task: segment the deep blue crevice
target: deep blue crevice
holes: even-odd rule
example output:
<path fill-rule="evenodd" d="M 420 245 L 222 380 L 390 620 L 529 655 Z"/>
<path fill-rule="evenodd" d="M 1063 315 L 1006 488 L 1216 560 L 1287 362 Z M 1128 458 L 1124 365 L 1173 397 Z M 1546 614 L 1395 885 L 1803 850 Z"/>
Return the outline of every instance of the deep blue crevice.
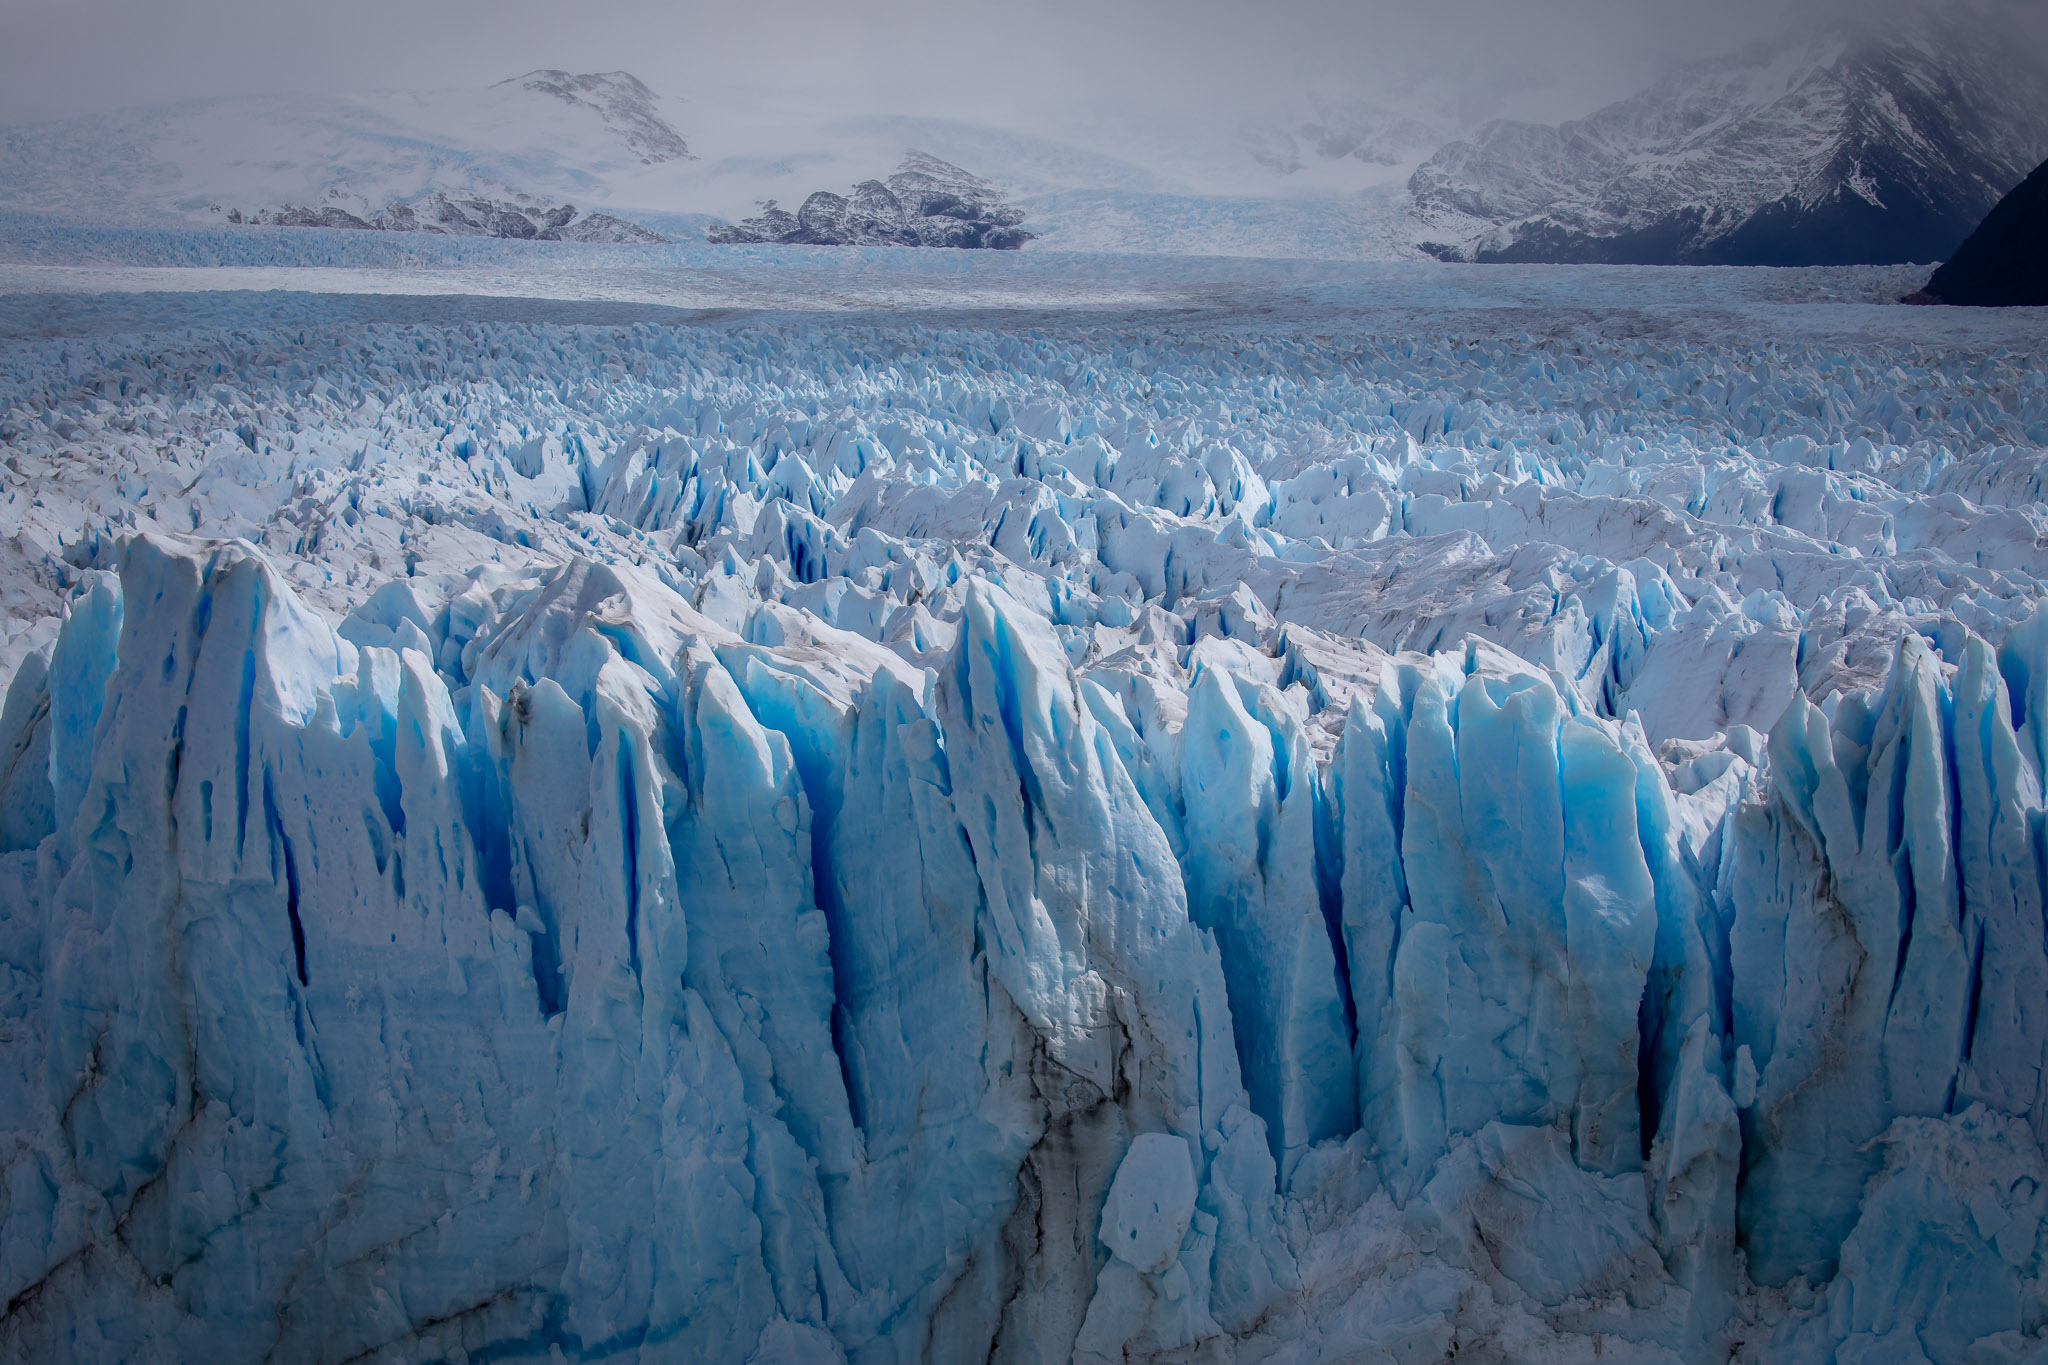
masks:
<path fill-rule="evenodd" d="M 618 746 L 619 795 L 621 808 L 622 852 L 626 916 L 625 925 L 629 963 L 636 981 L 641 979 L 641 957 L 638 939 L 639 893 L 637 866 L 639 827 L 633 760 L 629 737 L 621 731 Z"/>
<path fill-rule="evenodd" d="M 1343 1012 L 1348 1047 L 1355 1050 L 1357 1041 L 1356 1001 L 1353 992 L 1347 942 L 1343 924 L 1342 881 L 1344 870 L 1344 854 L 1334 806 L 1327 793 L 1319 788 L 1314 793 L 1313 824 L 1316 883 L 1321 911 L 1331 947 L 1337 989 Z"/>
<path fill-rule="evenodd" d="M 302 987 L 309 985 L 306 951 L 306 938 L 300 911 L 301 885 L 294 851 L 276 804 L 270 775 L 266 770 L 263 783 L 263 795 L 265 816 L 281 856 L 286 890 L 286 905 L 294 954 L 296 974 Z"/>
<path fill-rule="evenodd" d="M 1975 937 L 1972 947 L 1971 964 L 1962 1039 L 1961 1059 L 1964 1064 L 1970 1063 L 1974 1052 L 1983 983 L 1983 967 L 1986 935 L 1980 930 Z M 1953 1110 L 1953 1092 L 1949 1109 Z"/>
<path fill-rule="evenodd" d="M 241 854 L 245 848 L 249 806 L 249 771 L 251 751 L 251 726 L 255 672 L 255 652 L 252 646 L 244 651 L 235 725 L 236 747 L 237 837 L 237 856 Z"/>
<path fill-rule="evenodd" d="M 544 1016 L 551 1017 L 564 1011 L 566 1004 L 566 985 L 556 930 L 557 918 L 545 905 L 536 904 L 533 911 L 545 927 L 544 932 L 529 935 L 532 974 L 534 978 L 537 1000 Z M 528 884 L 537 888 L 538 881 L 528 860 Z"/>

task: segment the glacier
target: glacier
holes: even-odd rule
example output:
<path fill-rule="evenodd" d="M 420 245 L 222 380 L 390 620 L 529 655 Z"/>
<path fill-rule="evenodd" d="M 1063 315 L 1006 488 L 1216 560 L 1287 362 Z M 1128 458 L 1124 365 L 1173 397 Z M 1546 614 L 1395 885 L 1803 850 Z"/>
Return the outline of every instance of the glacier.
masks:
<path fill-rule="evenodd" d="M 2048 1358 L 2044 1048 L 2048 1048 L 2048 401 L 2035 318 L 1869 307 L 1871 272 L 1696 273 L 1582 272 L 1501 269 L 1438 315 L 1383 296 L 1429 297 L 1440 266 L 1412 278 L 1277 271 L 1257 288 L 1310 296 L 1262 319 L 1099 305 L 885 315 L 792 310 L 574 321 L 501 299 L 385 304 L 311 294 L 13 298 L 0 375 L 0 1353 L 17 1360 L 1225 1361 L 1494 1360 L 2015 1362 Z M 1542 306 L 1555 288 L 1597 299 L 1578 314 Z"/>

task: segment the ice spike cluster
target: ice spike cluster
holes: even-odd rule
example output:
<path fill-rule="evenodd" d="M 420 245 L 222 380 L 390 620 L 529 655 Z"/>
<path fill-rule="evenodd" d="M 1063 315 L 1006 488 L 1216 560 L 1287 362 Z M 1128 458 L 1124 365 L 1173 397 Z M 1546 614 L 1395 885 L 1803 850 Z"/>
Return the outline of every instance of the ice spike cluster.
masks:
<path fill-rule="evenodd" d="M 0 1353 L 17 1360 L 1224 1361 L 1519 1359 L 2015 1362 L 2042 1358 L 2048 761 L 2048 510 L 2042 507 L 2048 388 L 2036 358 L 1992 348 L 1056 328 L 1036 333 L 843 326 L 327 326 L 10 342 L 0 383 L 8 685 L 0 731 Z"/>

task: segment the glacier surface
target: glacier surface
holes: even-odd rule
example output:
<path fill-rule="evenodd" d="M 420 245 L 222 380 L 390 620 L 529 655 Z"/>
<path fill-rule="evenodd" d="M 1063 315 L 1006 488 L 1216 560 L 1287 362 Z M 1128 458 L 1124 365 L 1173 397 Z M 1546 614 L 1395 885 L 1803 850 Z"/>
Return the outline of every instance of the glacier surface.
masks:
<path fill-rule="evenodd" d="M 1142 309 L 691 315 L 577 321 L 532 304 L 250 295 L 13 295 L 0 365 L 0 1352 L 13 1359 L 958 1361 L 1708 1360 L 2010 1362 L 2048 1358 L 2047 1216 L 2048 394 L 2037 319 L 1865 307 L 1869 272 L 1658 275 L 1501 270 L 1430 311 L 1439 270 L 1186 284 L 1175 262 Z M 1215 310 L 1157 301 L 1228 283 Z"/>

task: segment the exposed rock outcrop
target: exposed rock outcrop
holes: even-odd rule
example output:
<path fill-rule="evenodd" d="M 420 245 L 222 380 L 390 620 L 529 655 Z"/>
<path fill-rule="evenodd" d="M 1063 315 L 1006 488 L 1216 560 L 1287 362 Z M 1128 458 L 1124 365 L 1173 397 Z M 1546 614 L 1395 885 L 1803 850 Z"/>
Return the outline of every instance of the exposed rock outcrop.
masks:
<path fill-rule="evenodd" d="M 867 180 L 855 186 L 850 196 L 820 190 L 810 195 L 793 215 L 769 199 L 758 216 L 712 230 L 708 240 L 715 244 L 843 245 L 893 245 L 1016 250 L 1036 235 L 1023 229 L 1024 212 L 1004 203 L 998 187 L 972 173 L 923 153 L 912 151 L 887 181 Z"/>
<path fill-rule="evenodd" d="M 474 197 L 455 198 L 437 191 L 412 202 L 396 202 L 366 218 L 331 205 L 317 208 L 289 204 L 244 216 L 238 209 L 228 215 L 231 222 L 249 225 L 419 232 L 453 236 L 608 244 L 657 244 L 668 240 L 645 227 L 602 213 L 579 214 L 574 205 L 525 204 Z"/>

